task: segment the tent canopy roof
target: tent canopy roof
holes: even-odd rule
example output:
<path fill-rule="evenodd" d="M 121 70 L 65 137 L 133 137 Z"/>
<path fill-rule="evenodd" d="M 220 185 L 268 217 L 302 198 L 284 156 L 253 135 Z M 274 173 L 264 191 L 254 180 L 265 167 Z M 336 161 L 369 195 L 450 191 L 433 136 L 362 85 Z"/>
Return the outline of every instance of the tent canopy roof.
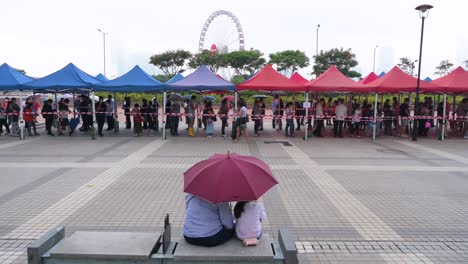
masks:
<path fill-rule="evenodd" d="M 166 82 L 166 84 L 170 84 L 183 79 L 184 77 L 181 73 L 177 73 L 176 75 L 171 78 L 171 79 Z"/>
<path fill-rule="evenodd" d="M 74 64 L 71 63 L 63 68 L 51 74 L 39 79 L 35 80 L 24 85 L 27 88 L 39 91 L 53 90 L 54 91 L 72 89 L 84 89 L 91 90 L 94 84 L 100 83 L 100 81 L 76 67 Z"/>
<path fill-rule="evenodd" d="M 296 72 L 289 78 L 292 80 L 296 82 L 297 83 L 304 85 L 308 82 L 310 81 L 308 80 L 301 75 L 297 72 Z"/>
<path fill-rule="evenodd" d="M 458 67 L 449 74 L 432 81 L 431 83 L 440 86 L 439 90 L 446 93 L 468 93 L 468 72 L 463 69 L 462 67 Z"/>
<path fill-rule="evenodd" d="M 109 80 L 106 76 L 101 73 L 100 73 L 94 78 L 102 82 L 109 81 Z"/>
<path fill-rule="evenodd" d="M 283 91 L 302 92 L 306 91 L 306 87 L 302 84 L 296 82 L 284 76 L 275 70 L 270 64 L 266 64 L 265 67 L 252 77 L 246 81 L 242 83 L 237 86 L 238 90 L 251 90 L 274 91 Z"/>
<path fill-rule="evenodd" d="M 332 65 L 332 66 L 318 77 L 311 81 L 306 84 L 310 91 L 321 92 L 357 92 L 357 89 L 362 87 L 362 85 L 352 80 L 339 71 L 336 66 Z"/>
<path fill-rule="evenodd" d="M 95 85 L 97 91 L 102 91 L 125 92 L 149 92 L 162 91 L 163 84 L 145 72 L 137 65 L 127 73 L 115 79 Z"/>
<path fill-rule="evenodd" d="M 378 79 L 380 77 L 377 75 L 373 72 L 372 72 L 369 74 L 357 83 L 364 84 L 366 84 Z"/>
<path fill-rule="evenodd" d="M 174 82 L 167 85 L 168 90 L 175 91 L 185 91 L 189 90 L 206 91 L 235 91 L 235 85 L 222 79 L 217 76 L 206 66 L 201 64 L 198 69 L 189 75 L 184 78 Z"/>
<path fill-rule="evenodd" d="M 405 73 L 400 69 L 396 65 L 388 72 L 383 76 L 376 80 L 365 85 L 369 89 L 368 92 L 388 93 L 409 92 L 415 92 L 417 84 L 417 78 L 414 77 Z M 420 81 L 420 86 L 421 90 L 430 88 L 435 89 L 438 87 L 432 83 Z"/>
<path fill-rule="evenodd" d="M 34 79 L 21 73 L 12 67 L 5 63 L 0 66 L 0 90 L 6 91 L 7 90 L 17 90 L 21 89 L 21 85 L 28 82 L 32 81 Z"/>

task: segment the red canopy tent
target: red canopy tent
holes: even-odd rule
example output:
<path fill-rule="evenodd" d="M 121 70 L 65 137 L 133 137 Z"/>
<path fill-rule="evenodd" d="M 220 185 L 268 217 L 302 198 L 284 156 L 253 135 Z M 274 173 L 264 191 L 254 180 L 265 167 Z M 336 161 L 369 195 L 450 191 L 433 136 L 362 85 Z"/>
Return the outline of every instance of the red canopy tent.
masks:
<path fill-rule="evenodd" d="M 459 93 L 457 94 L 464 93 L 468 93 L 468 72 L 466 71 L 460 66 L 447 75 L 437 79 L 430 83 L 440 86 L 440 88 L 432 89 L 434 88 L 428 89 L 427 88 L 423 89 L 424 92 L 428 92 Z"/>
<path fill-rule="evenodd" d="M 358 82 L 358 83 L 362 84 L 366 84 L 376 80 L 380 77 L 373 72 L 372 72 L 369 74 Z"/>
<path fill-rule="evenodd" d="M 323 73 L 317 78 L 307 83 L 306 85 L 310 91 L 319 92 L 359 92 L 358 88 L 359 89 L 363 87 L 363 85 L 356 82 L 352 80 L 340 72 L 336 66 L 331 66 L 328 70 Z"/>
<path fill-rule="evenodd" d="M 383 76 L 376 80 L 364 85 L 366 87 L 365 91 L 369 92 L 386 93 L 413 92 L 416 92 L 417 78 L 414 77 L 405 73 L 400 69 L 396 65 L 388 72 Z M 439 87 L 431 82 L 425 82 L 421 80 L 420 83 L 420 87 L 421 91 L 429 89 L 433 90 L 437 90 Z"/>
<path fill-rule="evenodd" d="M 237 88 L 239 91 L 244 90 L 250 90 L 273 91 L 279 91 L 302 92 L 306 91 L 305 85 L 300 84 L 284 76 L 275 70 L 271 65 L 267 64 L 267 65 L 255 75 L 241 84 L 237 85 Z"/>
<path fill-rule="evenodd" d="M 305 84 L 309 82 L 309 81 L 297 72 L 296 72 L 289 78 L 292 80 L 296 82 L 297 83 L 305 85 Z"/>

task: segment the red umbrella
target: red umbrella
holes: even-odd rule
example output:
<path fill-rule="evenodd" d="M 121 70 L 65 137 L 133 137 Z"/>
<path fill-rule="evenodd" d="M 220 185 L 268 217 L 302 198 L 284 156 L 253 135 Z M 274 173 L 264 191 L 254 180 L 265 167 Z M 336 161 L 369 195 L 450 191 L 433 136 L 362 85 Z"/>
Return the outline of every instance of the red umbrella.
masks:
<path fill-rule="evenodd" d="M 223 100 L 226 99 L 229 101 L 234 101 L 235 97 L 234 99 L 234 96 L 230 95 L 231 96 L 225 96 L 222 98 Z"/>
<path fill-rule="evenodd" d="M 216 154 L 207 159 L 196 164 L 189 169 L 184 174 L 184 192 L 189 193 L 216 204 L 225 202 L 240 201 L 250 201 L 258 199 L 268 190 L 278 183 L 274 178 L 267 164 L 257 158 L 249 156 L 244 156 L 234 153 L 230 154 Z"/>

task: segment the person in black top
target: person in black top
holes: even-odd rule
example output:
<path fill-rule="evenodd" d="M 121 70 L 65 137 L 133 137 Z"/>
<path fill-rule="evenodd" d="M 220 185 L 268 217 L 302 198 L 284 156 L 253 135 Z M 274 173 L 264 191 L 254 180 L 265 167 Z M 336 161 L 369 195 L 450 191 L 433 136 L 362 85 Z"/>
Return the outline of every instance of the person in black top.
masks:
<path fill-rule="evenodd" d="M 298 101 L 296 101 L 295 97 L 292 97 L 292 99 L 294 103 L 294 109 L 295 109 L 294 113 L 296 120 L 297 125 L 296 130 L 300 130 L 301 122 L 301 109 L 302 107 L 300 102 Z"/>
<path fill-rule="evenodd" d="M 384 112 L 384 135 L 392 136 L 392 129 L 394 112 L 391 105 L 390 106 L 390 101 L 391 100 L 387 99 L 384 104 L 383 110 Z"/>
<path fill-rule="evenodd" d="M 400 105 L 400 109 L 399 114 L 401 119 L 400 136 L 400 137 L 408 131 L 408 125 L 410 112 L 409 107 L 409 100 L 407 97 L 404 101 L 404 103 Z"/>
<path fill-rule="evenodd" d="M 102 137 L 103 135 L 102 131 L 104 126 L 105 120 L 105 113 L 107 108 L 106 104 L 103 100 L 103 97 L 101 96 L 100 95 L 99 100 L 96 104 L 95 108 L 96 112 L 96 119 L 98 127 L 98 135 Z"/>
<path fill-rule="evenodd" d="M 167 100 L 165 108 L 166 118 L 165 116 L 166 120 L 165 129 L 170 129 L 171 127 L 171 104 L 172 104 L 171 100 Z"/>
<path fill-rule="evenodd" d="M 89 114 L 90 110 L 91 111 L 90 107 L 92 103 L 90 98 L 84 95 L 81 95 L 80 103 L 79 105 L 79 109 L 82 119 L 83 122 L 82 127 L 78 130 L 83 131 L 88 131 L 90 126 L 92 126 L 92 115 Z"/>
<path fill-rule="evenodd" d="M 143 115 L 143 129 L 147 129 L 148 127 L 149 120 L 148 113 L 149 113 L 148 108 L 149 108 L 148 103 L 146 99 L 142 99 L 141 112 L 142 117 Z"/>
<path fill-rule="evenodd" d="M 130 97 L 125 97 L 122 107 L 124 110 L 125 115 L 126 119 L 126 129 L 131 129 L 132 125 L 131 124 L 131 112 L 130 114 L 131 102 Z"/>
<path fill-rule="evenodd" d="M 54 136 L 54 134 L 52 134 L 51 130 L 53 122 L 53 116 L 54 116 L 52 112 L 53 112 L 52 105 L 52 101 L 53 100 L 49 99 L 44 102 L 44 103 L 41 111 L 42 115 L 45 120 L 45 124 L 47 133 L 47 135 L 52 136 Z"/>

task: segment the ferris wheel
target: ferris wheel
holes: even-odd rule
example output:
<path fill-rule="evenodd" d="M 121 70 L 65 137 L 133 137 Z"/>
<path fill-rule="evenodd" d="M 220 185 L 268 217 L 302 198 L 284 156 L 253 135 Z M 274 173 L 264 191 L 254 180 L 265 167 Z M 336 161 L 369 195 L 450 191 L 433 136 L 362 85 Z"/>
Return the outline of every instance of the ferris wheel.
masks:
<path fill-rule="evenodd" d="M 199 45 L 199 52 L 205 50 L 209 50 L 213 53 L 226 53 L 234 51 L 244 50 L 244 34 L 240 23 L 237 17 L 231 12 L 223 10 L 218 10 L 211 14 L 205 23 L 200 34 Z M 229 69 L 225 68 L 221 68 L 220 71 L 224 78 L 230 78 Z"/>

